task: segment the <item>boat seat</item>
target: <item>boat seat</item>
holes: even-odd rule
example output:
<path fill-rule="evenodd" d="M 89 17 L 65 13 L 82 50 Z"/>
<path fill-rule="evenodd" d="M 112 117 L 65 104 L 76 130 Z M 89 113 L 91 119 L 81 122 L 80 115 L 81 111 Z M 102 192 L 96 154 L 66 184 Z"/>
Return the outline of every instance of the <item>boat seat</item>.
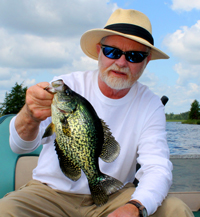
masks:
<path fill-rule="evenodd" d="M 180 199 L 190 207 L 190 208 L 193 212 L 195 211 L 197 211 L 195 212 L 200 211 L 200 190 L 199 192 L 195 191 L 196 192 L 191 191 L 193 192 L 169 192 L 169 195 L 176 197 Z M 200 212 L 198 212 L 199 213 L 200 215 Z"/>
<path fill-rule="evenodd" d="M 32 173 L 33 169 L 37 166 L 38 158 L 38 156 L 20 156 L 17 161 L 15 169 L 15 190 L 19 189 L 20 187 L 24 185 L 29 181 L 32 179 Z"/>
<path fill-rule="evenodd" d="M 30 157 L 38 156 L 42 148 L 42 146 L 41 146 L 35 150 L 35 151 L 28 154 L 22 154 L 24 155 L 17 154 L 13 152 L 12 151 L 9 144 L 9 124 L 14 115 L 7 115 L 0 117 L 0 187 L 0 198 L 1 198 L 6 194 L 11 191 L 15 190 L 15 172 L 16 164 L 20 158 L 25 156 Z M 27 172 L 28 172 L 32 173 L 32 168 L 27 168 L 27 171 L 24 168 L 26 165 L 26 163 L 22 169 L 25 172 L 23 176 L 21 176 L 21 179 L 27 179 Z M 35 158 L 36 162 L 38 161 Z"/>
<path fill-rule="evenodd" d="M 1 173 L 0 182 L 0 199 L 7 193 L 19 188 L 28 182 L 32 177 L 32 170 L 37 166 L 38 156 L 42 148 L 41 146 L 33 152 L 29 154 L 21 155 L 13 153 L 9 145 L 9 124 L 11 119 L 14 115 L 7 115 L 0 118 L 0 175 Z M 200 210 L 199 212 L 200 204 L 200 191 L 195 192 L 170 192 L 169 194 L 177 197 L 184 201 L 191 209 L 196 217 L 200 217 Z"/>

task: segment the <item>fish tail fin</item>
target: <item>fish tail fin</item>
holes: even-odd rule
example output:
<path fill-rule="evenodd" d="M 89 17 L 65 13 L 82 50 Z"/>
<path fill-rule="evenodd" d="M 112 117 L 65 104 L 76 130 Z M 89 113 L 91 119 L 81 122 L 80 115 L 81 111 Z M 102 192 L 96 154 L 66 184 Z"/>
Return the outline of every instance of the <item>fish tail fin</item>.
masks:
<path fill-rule="evenodd" d="M 116 179 L 112 177 L 105 174 L 103 174 L 99 177 L 98 178 L 98 183 L 94 185 L 89 183 L 89 185 L 92 197 L 94 201 L 94 202 L 97 206 L 101 206 L 105 204 L 108 201 L 109 197 L 110 194 L 114 193 L 124 187 L 123 183 Z"/>

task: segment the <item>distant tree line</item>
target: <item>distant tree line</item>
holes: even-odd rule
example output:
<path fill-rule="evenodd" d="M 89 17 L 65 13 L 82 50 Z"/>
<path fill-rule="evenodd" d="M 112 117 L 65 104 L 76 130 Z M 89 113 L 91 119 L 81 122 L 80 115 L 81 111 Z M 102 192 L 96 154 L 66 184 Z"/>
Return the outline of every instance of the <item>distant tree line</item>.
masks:
<path fill-rule="evenodd" d="M 166 119 L 169 120 L 188 120 L 189 115 L 189 111 L 187 112 L 186 112 L 178 114 L 171 113 L 167 114 L 166 112 Z"/>
<path fill-rule="evenodd" d="M 166 119 L 169 120 L 186 120 L 185 124 L 186 123 L 195 123 L 199 124 L 200 122 L 200 105 L 198 101 L 196 100 L 194 100 L 191 105 L 190 111 L 184 113 L 176 114 L 172 113 L 168 114 L 166 112 Z"/>
<path fill-rule="evenodd" d="M 0 116 L 6 115 L 9 114 L 17 114 L 21 109 L 25 103 L 25 98 L 27 87 L 23 87 L 23 83 L 21 84 L 15 83 L 15 86 L 12 88 L 10 93 L 6 93 L 4 101 L 0 107 Z M 196 123 L 198 122 L 200 125 L 200 105 L 198 101 L 196 100 L 194 100 L 191 105 L 190 111 L 178 114 L 171 113 L 167 114 L 166 112 L 166 119 L 169 120 L 188 120 L 188 122 L 191 120 L 196 120 L 195 124 Z"/>

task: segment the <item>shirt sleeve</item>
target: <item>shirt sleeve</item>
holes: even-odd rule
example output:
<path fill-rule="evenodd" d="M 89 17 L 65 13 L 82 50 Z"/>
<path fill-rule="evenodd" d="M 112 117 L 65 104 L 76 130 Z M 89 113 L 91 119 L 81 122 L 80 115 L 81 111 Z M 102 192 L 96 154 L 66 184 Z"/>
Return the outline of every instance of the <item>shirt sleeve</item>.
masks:
<path fill-rule="evenodd" d="M 16 116 L 12 118 L 9 127 L 10 135 L 9 140 L 10 146 L 13 152 L 17 153 L 18 154 L 22 154 L 29 153 L 33 151 L 39 147 L 39 145 L 46 143 L 49 138 L 46 138 L 42 139 L 42 137 L 45 131 L 48 121 L 50 124 L 49 120 L 44 120 L 46 121 L 41 122 L 38 135 L 37 136 L 33 141 L 26 141 L 21 138 L 18 134 L 15 128 L 15 122 Z"/>
<path fill-rule="evenodd" d="M 141 134 L 139 143 L 138 148 L 138 156 L 137 161 L 142 167 L 137 171 L 136 176 L 139 182 L 138 186 L 133 194 L 131 199 L 136 199 L 140 201 L 146 208 L 149 215 L 153 214 L 161 204 L 167 195 L 170 187 L 172 183 L 172 164 L 169 159 L 170 155 L 166 137 L 166 133 L 165 129 L 166 123 L 164 111 L 164 106 L 160 105 L 158 108 L 150 117 L 145 123 L 144 128 Z"/>

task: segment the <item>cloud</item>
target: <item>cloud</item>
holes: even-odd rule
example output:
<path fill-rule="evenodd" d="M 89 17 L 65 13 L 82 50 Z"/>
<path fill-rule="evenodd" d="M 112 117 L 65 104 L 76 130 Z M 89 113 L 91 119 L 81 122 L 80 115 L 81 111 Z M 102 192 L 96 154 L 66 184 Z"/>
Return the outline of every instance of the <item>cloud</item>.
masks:
<path fill-rule="evenodd" d="M 7 87 L 11 87 L 14 86 L 16 82 L 19 84 L 23 83 L 25 87 L 26 86 L 29 86 L 34 84 L 35 83 L 35 79 L 30 79 L 29 76 L 31 75 L 26 72 L 28 71 L 23 71 L 14 69 L 4 68 L 0 68 L 0 90 L 5 90 L 9 88 Z"/>
<path fill-rule="evenodd" d="M 166 108 L 166 112 L 169 113 L 168 111 L 175 111 L 176 114 L 186 112 L 190 110 L 191 103 L 196 99 L 199 101 L 200 101 L 200 94 L 199 96 L 200 90 L 200 85 L 199 85 L 195 83 L 189 83 L 184 86 L 177 85 L 173 86 L 165 86 L 166 95 L 169 97 L 169 101 L 167 104 Z M 174 109 L 175 108 L 177 109 Z"/>
<path fill-rule="evenodd" d="M 162 84 L 158 81 L 156 85 L 155 86 L 151 86 L 150 89 L 160 97 L 161 97 L 164 95 L 168 97 L 170 99 L 169 100 L 166 105 L 165 108 L 166 113 L 170 113 L 172 112 L 176 114 L 177 114 L 189 111 L 191 103 L 196 99 L 199 101 L 200 101 L 200 85 L 199 85 L 195 83 L 188 83 L 183 86 L 184 85 L 177 85 L 179 84 L 174 85 L 170 85 Z"/>
<path fill-rule="evenodd" d="M 147 85 L 150 89 L 152 91 L 156 94 L 161 98 L 164 95 L 168 97 L 169 99 L 165 107 L 165 112 L 168 113 L 174 112 L 173 113 L 177 114 L 189 111 L 190 109 L 191 104 L 196 98 L 199 102 L 200 100 L 200 82 L 198 83 L 195 76 L 194 82 L 185 82 L 184 84 L 180 82 L 182 81 L 177 82 L 175 85 L 167 85 L 167 84 L 163 82 L 163 78 L 161 78 L 157 77 L 155 73 L 151 72 L 147 69 L 146 68 L 143 74 L 139 80 L 141 83 Z M 180 68 L 176 71 L 183 71 L 184 67 L 180 64 L 179 64 L 175 67 L 179 67 Z M 191 73 L 186 70 L 185 69 L 187 76 Z M 188 80 L 190 79 L 187 77 Z"/>
<path fill-rule="evenodd" d="M 88 65 L 88 70 L 97 64 L 85 56 L 81 50 L 80 45 L 80 38 L 83 33 L 89 29 L 96 28 L 102 28 L 110 15 L 118 6 L 108 0 L 72 0 L 39 0 L 41 1 L 33 0 L 29 1 L 19 0 L 17 2 L 14 0 L 2 0 L 0 3 L 0 87 L 0 102 L 2 102 L 6 91 L 10 90 L 16 82 L 20 83 L 24 82 L 24 86 L 29 86 L 44 80 L 50 81 L 52 77 L 51 73 L 55 74 L 68 72 L 78 70 L 84 70 Z"/>
<path fill-rule="evenodd" d="M 139 79 L 139 81 L 143 84 L 147 86 L 154 91 L 154 88 L 158 82 L 159 78 L 153 73 L 151 72 L 147 69 L 145 69 L 142 75 Z"/>
<path fill-rule="evenodd" d="M 86 56 L 81 56 L 81 60 L 80 61 L 74 60 L 73 63 L 73 67 L 77 69 L 78 70 L 93 70 L 97 68 L 98 66 L 98 65 L 97 61 L 90 58 Z"/>
<path fill-rule="evenodd" d="M 35 84 L 35 79 L 29 79 L 27 74 L 24 70 L 24 72 L 20 71 L 20 72 L 15 70 L 11 70 L 7 68 L 0 68 L 0 102 L 1 104 L 4 100 L 6 92 L 9 93 L 10 93 L 11 89 L 15 86 L 15 83 L 22 84 L 24 85 L 22 86 L 30 86 L 34 84 Z"/>
<path fill-rule="evenodd" d="M 172 53 L 173 55 L 186 62 L 192 64 L 200 64 L 200 39 L 199 41 L 200 35 L 200 20 L 198 20 L 196 24 L 190 27 L 184 26 L 179 29 L 173 33 L 166 36 L 164 40 L 164 43 Z"/>
<path fill-rule="evenodd" d="M 172 0 L 172 4 L 171 8 L 174 10 L 187 11 L 192 11 L 190 10 L 195 9 L 200 10 L 200 1 L 196 0 L 189 0 L 191 1 L 185 0 Z"/>
<path fill-rule="evenodd" d="M 26 35 L 14 34 L 11 35 L 3 29 L 0 29 L 0 41 L 1 39 L 0 48 L 0 63 L 1 67 L 20 68 L 55 68 L 60 67 L 65 64 L 67 59 L 71 59 L 69 54 L 73 48 L 77 49 L 78 46 L 71 40 L 70 42 L 67 40 L 61 40 L 57 38 L 48 38 L 25 34 Z"/>
<path fill-rule="evenodd" d="M 161 87 L 164 88 L 166 93 L 169 97 L 169 103 L 167 104 L 166 111 L 172 111 L 176 108 L 177 113 L 189 111 L 191 103 L 196 99 L 199 101 L 200 99 L 200 75 L 199 77 L 200 69 L 200 20 L 198 20 L 195 24 L 190 27 L 186 26 L 181 27 L 173 33 L 167 35 L 164 40 L 164 44 L 175 58 L 176 63 L 173 68 L 174 70 L 179 76 L 174 86 L 165 86 Z M 191 3 L 191 5 L 195 5 Z"/>
<path fill-rule="evenodd" d="M 113 9 L 117 7 L 116 4 L 109 3 L 109 0 L 94 0 L 96 1 L 86 0 L 83 1 L 79 0 L 56 0 L 44 0 L 36 1 L 38 0 L 27 1 L 17 0 L 19 1 L 11 0 L 7 1 L 3 0 L 0 4 L 0 25 L 5 28 L 7 28 L 11 31 L 17 32 L 26 33 L 43 36 L 54 36 L 69 37 L 81 34 L 85 31 L 92 28 L 103 27 L 108 17 Z M 103 10 L 103 16 L 101 15 Z"/>
<path fill-rule="evenodd" d="M 82 56 L 78 59 L 74 59 L 71 65 L 72 66 L 65 66 L 61 68 L 57 69 L 54 69 L 50 72 L 55 75 L 60 75 L 68 73 L 75 71 L 73 70 L 80 71 L 93 70 L 97 68 L 98 66 L 97 61 L 90 58 L 86 56 Z"/>
<path fill-rule="evenodd" d="M 179 77 L 177 81 L 178 85 L 184 85 L 188 83 L 189 82 L 198 82 L 199 85 L 200 83 L 200 79 L 199 75 L 200 69 L 200 39 L 199 41 L 200 35 L 200 20 L 198 20 L 197 23 L 190 27 L 184 26 L 177 30 L 173 33 L 169 34 L 165 37 L 164 42 L 165 46 L 167 47 L 172 54 L 172 55 L 176 57 L 179 62 L 174 66 L 174 70 L 178 73 Z"/>
<path fill-rule="evenodd" d="M 179 62 L 174 66 L 174 70 L 178 73 L 179 77 L 177 81 L 177 84 L 180 85 L 184 85 L 188 83 L 189 82 L 197 82 L 195 83 L 200 84 L 200 75 L 199 77 L 200 70 L 200 64 L 198 65 L 186 64 L 183 62 Z"/>
<path fill-rule="evenodd" d="M 52 68 L 54 69 L 66 66 L 72 66 L 75 59 L 79 59 L 82 54 L 79 43 L 82 34 L 89 29 L 94 28 L 103 27 L 111 13 L 118 5 L 111 3 L 107 0 L 98 0 L 94 1 L 88 0 L 76 0 L 72 1 L 66 0 L 60 0 L 56 1 L 52 0 L 43 0 L 39 1 L 35 0 L 29 1 L 24 1 L 20 0 L 17 2 L 14 0 L 10 0 L 9 3 L 6 1 L 1 1 L 0 6 L 0 67 L 23 68 Z"/>

